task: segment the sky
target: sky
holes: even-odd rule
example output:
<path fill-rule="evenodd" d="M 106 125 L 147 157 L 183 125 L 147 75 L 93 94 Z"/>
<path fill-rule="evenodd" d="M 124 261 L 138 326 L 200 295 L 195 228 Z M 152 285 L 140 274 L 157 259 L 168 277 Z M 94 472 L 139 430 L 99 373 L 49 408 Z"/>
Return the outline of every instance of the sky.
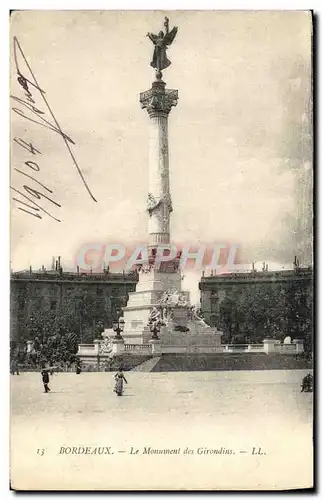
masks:
<path fill-rule="evenodd" d="M 11 269 L 50 267 L 52 256 L 61 255 L 63 268 L 72 268 L 79 250 L 85 243 L 114 241 L 130 243 L 147 240 L 148 223 L 145 204 L 148 188 L 148 114 L 140 108 L 139 93 L 150 88 L 155 72 L 149 65 L 153 49 L 145 33 L 162 30 L 165 14 L 170 18 L 170 27 L 178 25 L 178 35 L 167 52 L 172 65 L 162 74 L 168 88 L 179 89 L 179 100 L 169 117 L 170 179 L 174 212 L 171 217 L 171 236 L 174 242 L 238 244 L 243 250 L 243 258 L 246 263 L 267 261 L 272 268 L 290 267 L 296 253 L 308 263 L 311 251 L 311 209 L 312 163 L 311 110 L 311 20 L 309 13 L 299 11 L 136 11 L 24 11 L 13 13 L 11 21 L 11 48 L 13 57 L 14 37 L 18 40 L 25 56 L 61 128 L 76 143 L 70 147 L 97 203 L 91 199 L 74 165 L 66 145 L 59 134 L 30 121 L 13 111 L 11 115 L 11 186 L 25 194 L 24 185 L 39 189 L 59 205 L 45 199 L 35 200 L 61 223 L 43 213 L 41 220 L 18 209 L 27 207 L 12 199 L 11 207 Z M 16 77 L 16 66 L 11 58 L 11 95 L 25 100 L 24 92 Z M 38 91 L 33 90 L 34 104 L 52 124 L 52 120 Z M 16 142 L 15 138 L 32 144 L 40 153 L 32 154 Z M 26 106 L 12 99 L 10 105 L 27 113 Z M 28 71 L 19 53 L 19 67 L 26 78 Z M 25 172 L 47 187 L 48 191 L 15 169 Z M 196 289 L 196 276 L 187 279 L 187 287 Z M 39 171 L 33 171 L 25 162 L 37 162 Z M 11 196 L 28 203 L 16 190 Z"/>

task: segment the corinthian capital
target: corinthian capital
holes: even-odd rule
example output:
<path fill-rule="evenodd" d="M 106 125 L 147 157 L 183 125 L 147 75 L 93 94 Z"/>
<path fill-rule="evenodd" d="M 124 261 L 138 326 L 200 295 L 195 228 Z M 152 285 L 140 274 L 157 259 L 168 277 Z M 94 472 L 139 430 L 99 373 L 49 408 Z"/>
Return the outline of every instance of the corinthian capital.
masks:
<path fill-rule="evenodd" d="M 149 90 L 141 93 L 140 96 L 140 103 L 142 108 L 147 109 L 148 115 L 159 114 L 164 114 L 168 115 L 172 107 L 177 105 L 178 99 L 178 90 L 159 88 L 154 88 L 154 87 Z"/>

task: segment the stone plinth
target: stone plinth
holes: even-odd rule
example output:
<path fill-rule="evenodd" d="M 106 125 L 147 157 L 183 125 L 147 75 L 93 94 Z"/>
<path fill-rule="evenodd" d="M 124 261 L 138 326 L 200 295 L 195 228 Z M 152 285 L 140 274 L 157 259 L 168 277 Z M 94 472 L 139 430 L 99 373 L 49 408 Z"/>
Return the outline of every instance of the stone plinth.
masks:
<path fill-rule="evenodd" d="M 264 347 L 264 351 L 266 354 L 270 354 L 277 353 L 277 349 L 276 346 L 280 344 L 279 340 L 271 339 L 264 339 L 263 342 Z"/>
<path fill-rule="evenodd" d="M 114 338 L 112 341 L 112 350 L 113 354 L 117 356 L 118 355 L 123 354 L 125 349 L 125 342 L 123 338 Z"/>
<path fill-rule="evenodd" d="M 99 339 L 95 339 L 93 343 L 94 345 L 94 350 L 93 354 L 98 356 L 100 353 L 100 346 L 101 340 Z"/>
<path fill-rule="evenodd" d="M 187 348 L 193 346 L 203 346 L 219 348 L 221 345 L 221 340 L 222 332 L 219 332 L 213 328 L 206 328 L 203 330 L 201 329 L 198 331 L 192 329 L 192 331 L 184 332 L 177 331 L 168 327 L 162 327 L 160 334 L 160 339 L 162 342 L 163 346 L 176 346 L 183 347 Z"/>
<path fill-rule="evenodd" d="M 151 352 L 153 356 L 160 356 L 162 353 L 162 342 L 159 340 L 152 339 L 148 342 L 151 346 Z"/>
<path fill-rule="evenodd" d="M 294 339 L 293 342 L 294 345 L 295 343 L 296 353 L 297 354 L 299 354 L 304 352 L 304 340 L 302 339 Z"/>
<path fill-rule="evenodd" d="M 166 272 L 160 271 L 151 266 L 150 272 L 141 272 L 139 276 L 139 280 L 136 286 L 136 292 L 129 292 L 129 300 L 127 306 L 131 306 L 132 302 L 131 297 L 133 297 L 139 292 L 146 292 L 148 291 L 157 293 L 154 297 L 159 296 L 158 293 L 159 291 L 159 294 L 164 291 L 170 289 L 181 289 L 181 275 L 177 268 L 172 271 Z M 154 302 L 153 298 L 152 298 L 152 302 Z"/>

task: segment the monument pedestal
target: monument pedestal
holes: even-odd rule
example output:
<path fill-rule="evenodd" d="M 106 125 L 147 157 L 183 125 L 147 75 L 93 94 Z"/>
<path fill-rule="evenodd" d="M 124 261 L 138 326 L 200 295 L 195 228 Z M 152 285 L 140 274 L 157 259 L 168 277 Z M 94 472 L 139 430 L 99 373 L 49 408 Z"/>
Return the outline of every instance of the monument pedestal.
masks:
<path fill-rule="evenodd" d="M 181 278 L 179 270 L 171 272 L 162 272 L 151 267 L 151 269 L 140 272 L 139 279 L 135 292 L 129 293 L 129 299 L 127 305 L 123 310 L 125 323 L 124 326 L 123 336 L 126 342 L 137 344 L 147 343 L 151 337 L 151 333 L 148 324 L 150 315 L 153 308 L 158 308 L 161 312 L 161 317 L 167 308 L 166 304 L 162 307 L 162 300 L 167 290 L 177 290 L 180 297 L 189 305 L 189 292 L 185 292 L 181 291 Z"/>
<path fill-rule="evenodd" d="M 190 303 L 190 292 L 181 290 L 181 277 L 179 269 L 169 272 L 162 272 L 152 268 L 149 272 L 141 273 L 136 291 L 129 294 L 129 300 L 127 306 L 123 309 L 125 322 L 123 336 L 127 344 L 152 344 L 149 323 L 152 310 L 157 314 L 161 324 L 158 345 L 189 350 L 194 347 L 218 350 L 221 344 L 221 338 L 222 332 L 210 327 L 199 317 Z"/>
<path fill-rule="evenodd" d="M 161 340 L 150 339 L 149 343 L 151 346 L 151 352 L 153 356 L 160 356 L 162 353 L 162 344 Z"/>
<path fill-rule="evenodd" d="M 117 356 L 118 355 L 123 354 L 125 349 L 125 342 L 123 338 L 114 338 L 112 341 L 112 350 L 113 354 Z"/>

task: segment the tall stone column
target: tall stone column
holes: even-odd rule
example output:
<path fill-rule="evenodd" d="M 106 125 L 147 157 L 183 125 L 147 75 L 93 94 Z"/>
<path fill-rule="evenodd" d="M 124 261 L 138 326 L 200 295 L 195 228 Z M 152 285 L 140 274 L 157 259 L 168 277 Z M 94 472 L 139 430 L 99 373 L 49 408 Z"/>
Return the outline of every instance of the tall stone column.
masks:
<path fill-rule="evenodd" d="M 165 82 L 157 79 L 152 85 L 151 89 L 140 94 L 140 102 L 142 108 L 147 109 L 150 119 L 149 150 L 149 188 L 147 200 L 147 209 L 149 216 L 149 241 L 150 247 L 155 247 L 159 244 L 166 244 L 170 242 L 170 214 L 172 211 L 172 205 L 170 192 L 169 171 L 168 128 L 168 116 L 172 107 L 177 105 L 178 97 L 178 90 L 165 89 Z"/>

